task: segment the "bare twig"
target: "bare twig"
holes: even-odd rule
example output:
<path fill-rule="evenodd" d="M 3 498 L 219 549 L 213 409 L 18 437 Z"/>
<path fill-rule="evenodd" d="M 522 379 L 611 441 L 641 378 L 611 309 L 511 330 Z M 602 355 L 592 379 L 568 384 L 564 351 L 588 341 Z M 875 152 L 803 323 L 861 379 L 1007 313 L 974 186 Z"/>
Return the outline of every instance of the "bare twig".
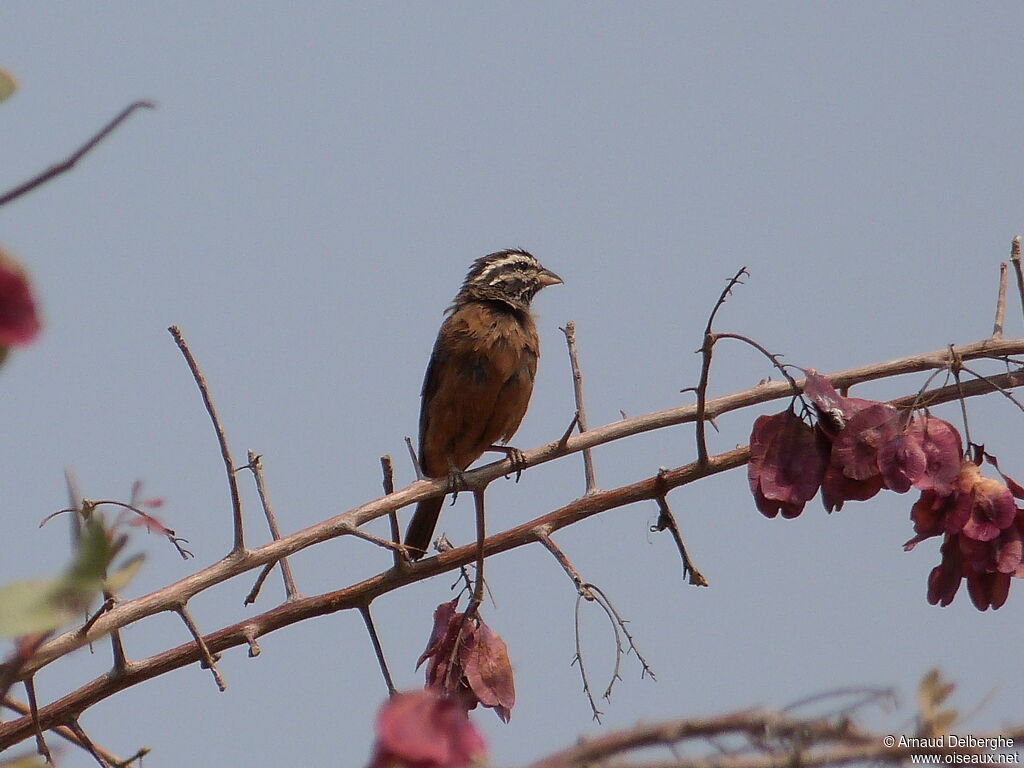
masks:
<path fill-rule="evenodd" d="M 1001 394 L 1019 409 L 1024 411 L 1024 405 L 1005 388 L 997 384 L 993 381 L 993 377 L 987 377 L 975 371 L 969 367 L 961 363 L 959 367 L 976 378 L 976 379 L 991 385 L 992 390 Z"/>
<path fill-rule="evenodd" d="M 970 435 L 968 415 L 966 405 L 966 400 L 963 394 L 963 389 L 960 377 L 960 373 L 962 369 L 963 361 L 957 354 L 953 344 L 948 345 L 950 361 L 949 366 L 949 370 L 954 379 L 963 421 L 965 441 L 969 446 L 972 442 Z"/>
<path fill-rule="evenodd" d="M 358 607 L 371 640 L 378 663 L 388 689 L 389 696 L 394 696 L 397 692 L 386 661 L 381 643 L 371 616 L 369 604 Z"/>
<path fill-rule="evenodd" d="M 155 109 L 155 104 L 149 101 L 136 101 L 127 107 L 84 144 L 63 161 L 50 167 L 41 173 L 7 192 L 0 195 L 0 207 L 18 198 L 55 177 L 71 170 L 82 157 L 90 151 L 113 131 L 135 111 L 142 108 Z"/>
<path fill-rule="evenodd" d="M 691 585 L 702 586 L 708 586 L 707 580 L 693 563 L 689 555 L 676 520 L 668 504 L 666 494 L 655 497 L 659 507 L 659 518 L 655 525 L 651 527 L 652 532 L 658 532 L 663 531 L 667 528 L 671 533 L 675 542 L 682 561 L 683 571 L 683 577 L 687 579 Z M 659 478 L 663 470 L 659 470 Z"/>
<path fill-rule="evenodd" d="M 576 416 L 575 421 L 581 433 L 587 431 L 587 423 L 583 392 L 583 378 L 577 355 L 574 321 L 568 321 L 565 327 L 561 329 L 566 339 L 573 380 L 574 395 L 576 407 Z M 593 493 L 597 489 L 591 449 L 582 450 L 585 474 L 586 494 Z"/>
<path fill-rule="evenodd" d="M 76 717 L 68 722 L 68 726 L 78 738 L 82 748 L 92 756 L 102 768 L 113 768 L 101 753 L 80 725 Z"/>
<path fill-rule="evenodd" d="M 579 412 L 577 411 L 574 416 L 569 425 L 558 442 L 559 445 L 564 448 L 573 432 L 576 428 L 579 422 Z"/>
<path fill-rule="evenodd" d="M 1022 310 L 1024 312 L 1024 272 L 1022 272 L 1021 259 L 1021 235 L 1017 234 L 1013 239 L 1011 245 L 1011 252 L 1010 259 L 1015 271 L 1018 293 L 1021 302 Z"/>
<path fill-rule="evenodd" d="M 538 527 L 534 532 L 536 538 L 554 557 L 573 582 L 580 596 L 589 601 L 593 601 L 596 597 L 588 590 L 584 589 L 585 582 L 579 573 L 565 554 L 552 540 L 547 530 L 543 527 Z"/>
<path fill-rule="evenodd" d="M 37 700 L 34 685 L 34 677 L 29 677 L 23 681 L 27 695 L 30 711 L 30 716 L 33 726 L 36 740 L 37 752 L 45 758 L 46 762 L 52 765 L 53 760 L 45 740 L 40 722 Z"/>
<path fill-rule="evenodd" d="M 649 677 L 653 680 L 657 680 L 654 671 L 640 652 L 631 633 L 628 629 L 627 622 L 619 613 L 602 589 L 593 584 L 589 583 L 585 585 L 595 594 L 598 602 L 607 613 L 617 627 L 616 637 L 617 647 L 615 670 L 603 697 L 609 699 L 615 681 L 621 679 L 619 672 L 621 657 L 631 652 L 635 654 L 642 667 L 641 677 Z M 623 649 L 619 638 L 618 630 L 627 638 L 628 648 Z"/>
<path fill-rule="evenodd" d="M 184 357 L 203 398 L 204 404 L 212 422 L 219 445 L 227 476 L 231 498 L 233 517 L 234 541 L 231 554 L 238 555 L 245 551 L 241 500 L 235 471 L 225 433 L 221 424 L 204 376 L 189 348 L 178 326 L 170 326 L 168 329 Z"/>
<path fill-rule="evenodd" d="M 712 332 L 713 323 L 718 311 L 722 307 L 736 285 L 742 284 L 742 277 L 749 274 L 746 267 L 742 267 L 728 282 L 715 304 L 708 318 L 700 351 L 702 355 L 702 364 L 699 382 L 696 390 L 697 398 L 696 430 L 698 457 L 698 464 L 704 464 L 708 459 L 708 454 L 706 440 L 706 406 L 711 362 L 715 337 Z"/>
<path fill-rule="evenodd" d="M 116 766 L 126 766 L 150 750 L 144 748 L 131 758 L 122 759 L 91 741 L 94 755 L 98 755 L 110 764 Z M 58 725 L 50 729 L 53 733 L 74 745 L 88 749 L 79 736 L 78 731 L 67 725 Z M 3 701 L 3 706 L 22 715 L 29 715 L 31 711 L 30 706 L 7 696 Z"/>
<path fill-rule="evenodd" d="M 476 579 L 472 598 L 466 613 L 467 617 L 474 615 L 482 603 L 484 594 L 484 569 L 486 530 L 484 491 L 481 489 L 473 491 L 476 523 Z"/>
<path fill-rule="evenodd" d="M 394 493 L 394 469 L 392 460 L 390 455 L 382 455 L 380 459 L 383 476 L 383 489 L 386 496 Z M 388 513 L 392 542 L 397 546 L 401 546 L 401 538 L 400 527 L 396 509 L 391 509 Z M 393 561 L 396 568 L 404 562 L 408 562 L 408 558 L 403 557 L 402 552 L 396 549 L 393 553 Z"/>
<path fill-rule="evenodd" d="M 740 334 L 723 332 L 712 334 L 715 341 L 726 338 L 741 341 L 761 352 L 781 374 L 791 386 L 794 395 L 799 395 L 801 391 L 794 378 L 790 375 L 786 369 L 786 365 L 782 364 L 779 360 L 780 355 L 772 353 L 762 345 L 747 336 Z"/>
<path fill-rule="evenodd" d="M 187 606 L 183 603 L 177 607 L 177 612 L 180 616 L 192 635 L 199 650 L 203 665 L 209 668 L 220 691 L 226 691 L 226 684 L 217 667 L 214 656 L 191 616 Z"/>
<path fill-rule="evenodd" d="M 250 450 L 247 455 L 248 461 L 248 468 L 252 471 L 261 503 L 274 541 L 281 538 L 278 525 L 267 493 L 261 460 L 261 456 Z M 284 557 L 279 560 L 286 593 L 286 600 L 293 600 L 299 595 L 288 560 Z"/>
<path fill-rule="evenodd" d="M 249 605 L 254 603 L 257 599 L 264 583 L 267 578 L 276 566 L 278 562 L 272 562 L 266 564 L 260 572 L 253 586 L 243 602 L 243 605 Z"/>
<path fill-rule="evenodd" d="M 581 676 L 583 691 L 587 698 L 592 711 L 592 718 L 600 724 L 603 712 L 599 709 L 591 688 L 588 677 L 582 649 L 581 618 L 581 607 L 584 596 L 582 589 L 578 590 L 574 613 L 574 631 L 576 651 L 571 664 L 578 665 Z M 612 620 L 613 633 L 615 633 L 616 647 L 619 648 L 618 628 Z"/>
<path fill-rule="evenodd" d="M 992 336 L 993 339 L 1001 339 L 1003 335 L 1005 313 L 1007 282 L 1007 263 L 1003 261 L 1000 265 L 1000 272 L 998 288 L 997 301 Z"/>
<path fill-rule="evenodd" d="M 189 543 L 187 539 L 177 536 L 174 530 L 169 529 L 152 516 L 133 504 L 109 499 L 96 501 L 83 499 L 80 503 L 87 503 L 90 509 L 104 505 L 115 506 L 130 511 L 143 518 L 149 532 L 155 527 L 159 528 L 158 532 L 170 541 L 184 561 L 194 557 L 193 553 L 182 546 L 182 542 Z M 82 511 L 74 508 L 59 511 L 46 516 L 40 523 L 40 527 L 58 514 L 70 511 Z"/>
<path fill-rule="evenodd" d="M 427 479 L 423 472 L 412 441 L 410 437 L 406 435 L 405 441 L 416 476 L 418 481 Z"/>
<path fill-rule="evenodd" d="M 581 610 L 582 601 L 597 602 L 608 618 L 612 627 L 616 649 L 614 669 L 608 685 L 603 695 L 607 700 L 610 696 L 615 681 L 621 679 L 619 671 L 622 656 L 630 651 L 635 652 L 643 667 L 642 675 L 649 675 L 654 679 L 654 673 L 637 648 L 631 635 L 626 628 L 626 622 L 618 613 L 604 592 L 595 585 L 584 581 L 579 573 L 565 554 L 552 540 L 545 526 L 539 526 L 532 531 L 536 540 L 542 543 L 555 558 L 573 582 L 577 592 L 575 611 L 575 652 L 572 663 L 579 666 L 584 692 L 591 706 L 593 718 L 599 722 L 602 712 L 597 706 L 588 677 L 582 648 L 581 625 Z M 626 636 L 629 648 L 624 649 L 620 632 Z"/>

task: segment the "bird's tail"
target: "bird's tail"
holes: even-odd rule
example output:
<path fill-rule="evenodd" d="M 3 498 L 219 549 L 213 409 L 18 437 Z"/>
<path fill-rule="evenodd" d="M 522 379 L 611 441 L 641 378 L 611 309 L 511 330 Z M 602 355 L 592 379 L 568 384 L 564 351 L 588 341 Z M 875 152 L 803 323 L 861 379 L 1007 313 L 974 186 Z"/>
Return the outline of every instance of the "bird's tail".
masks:
<path fill-rule="evenodd" d="M 445 497 L 441 496 L 419 502 L 406 532 L 404 543 L 410 550 L 410 557 L 415 561 L 427 553 Z"/>

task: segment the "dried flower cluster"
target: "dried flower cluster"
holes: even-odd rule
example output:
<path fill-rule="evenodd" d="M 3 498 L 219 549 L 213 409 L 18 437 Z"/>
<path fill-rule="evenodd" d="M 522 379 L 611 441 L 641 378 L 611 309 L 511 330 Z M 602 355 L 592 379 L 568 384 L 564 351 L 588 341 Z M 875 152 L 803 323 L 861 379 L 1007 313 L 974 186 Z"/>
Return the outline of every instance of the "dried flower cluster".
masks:
<path fill-rule="evenodd" d="M 458 597 L 435 608 L 433 628 L 425 650 L 416 665 L 426 663 L 426 690 L 397 695 L 384 704 L 378 715 L 374 758 L 370 768 L 461 768 L 478 762 L 485 754 L 485 744 L 468 717 L 468 712 L 479 704 L 493 709 L 503 721 L 508 722 L 515 699 L 514 682 L 506 645 L 477 615 L 469 617 L 458 611 Z"/>
<path fill-rule="evenodd" d="M 929 603 L 948 606 L 965 578 L 973 604 L 980 610 L 999 608 L 1006 601 L 1011 577 L 1023 578 L 1024 509 L 1018 508 L 1015 499 L 1024 499 L 1024 488 L 999 471 L 995 459 L 978 446 L 965 456 L 959 432 L 947 422 L 924 413 L 898 409 L 888 403 L 840 396 L 825 377 L 809 371 L 803 392 L 817 416 L 812 426 L 791 409 L 756 419 L 751 435 L 748 477 L 757 508 L 768 517 L 796 518 L 819 489 L 826 511 L 840 510 L 846 501 L 870 499 L 884 488 L 901 494 L 915 488 L 921 495 L 910 511 L 916 535 L 903 546 L 908 551 L 924 539 L 942 535 L 942 562 L 932 570 L 928 580 Z M 987 477 L 980 472 L 984 460 L 994 465 L 1002 480 Z"/>

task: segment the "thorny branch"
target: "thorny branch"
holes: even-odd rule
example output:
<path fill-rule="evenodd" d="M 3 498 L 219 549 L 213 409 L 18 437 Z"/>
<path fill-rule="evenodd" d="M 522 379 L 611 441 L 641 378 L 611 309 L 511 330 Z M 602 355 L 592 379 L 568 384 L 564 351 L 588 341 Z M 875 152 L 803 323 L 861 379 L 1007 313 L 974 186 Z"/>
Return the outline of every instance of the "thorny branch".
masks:
<path fill-rule="evenodd" d="M 693 757 L 677 756 L 670 761 L 642 760 L 613 763 L 624 768 L 754 768 L 782 768 L 869 763 L 901 764 L 909 761 L 912 755 L 977 755 L 990 752 L 976 747 L 904 745 L 897 741 L 891 748 L 885 745 L 886 734 L 867 731 L 858 727 L 848 715 L 836 717 L 798 718 L 770 710 L 747 710 L 714 717 L 692 718 L 642 725 L 588 739 L 532 764 L 529 768 L 581 768 L 628 756 L 639 749 L 654 747 L 673 748 L 681 744 L 710 741 L 724 737 L 733 739 L 740 747 L 727 753 L 713 751 Z M 985 734 L 978 737 L 1019 740 L 1024 734 L 1024 727 L 998 734 Z M 950 764 L 969 760 L 949 760 Z"/>
<path fill-rule="evenodd" d="M 41 173 L 5 193 L 0 196 L 0 207 L 24 195 L 39 186 L 72 169 L 80 159 L 102 141 L 135 111 L 142 108 L 154 109 L 156 105 L 152 102 L 143 100 L 132 103 L 116 116 L 97 133 L 78 149 L 63 161 L 52 166 Z"/>
<path fill-rule="evenodd" d="M 447 491 L 445 478 L 416 481 L 405 488 L 264 545 L 227 558 L 152 593 L 118 604 L 96 620 L 88 632 L 70 631 L 46 641 L 14 670 L 4 669 L 12 679 L 22 680 L 56 659 L 108 633 L 159 612 L 174 611 L 187 600 L 210 587 L 324 541 L 353 533 L 358 527 L 391 511 Z M 475 543 L 425 559 L 406 569 L 392 568 L 334 592 L 300 598 L 201 637 L 211 655 L 239 645 L 251 647 L 258 636 L 306 619 L 362 605 L 382 594 L 470 563 L 478 556 Z M 601 512 L 663 495 L 666 491 L 745 464 L 749 450 L 745 446 L 665 471 L 637 482 L 577 499 L 532 521 L 486 538 L 483 552 L 488 556 L 536 541 L 536 529 L 540 526 L 551 532 Z M 102 676 L 38 710 L 41 728 L 50 728 L 115 693 L 140 682 L 200 660 L 203 655 L 194 641 L 130 664 L 128 670 L 115 677 Z M 684 406 L 616 422 L 534 448 L 523 456 L 526 468 L 609 442 L 656 429 L 696 421 L 697 407 Z M 828 376 L 837 388 L 908 373 L 947 368 L 950 351 L 943 350 L 850 369 Z M 707 400 L 702 411 L 706 418 L 793 394 L 789 383 L 768 382 L 734 394 Z M 960 359 L 1007 359 L 1024 353 L 1024 340 L 987 339 L 953 349 Z M 963 382 L 960 389 L 964 398 L 990 392 L 994 384 L 1007 390 L 1024 384 L 1024 373 L 1015 370 L 980 381 Z M 478 490 L 515 469 L 509 460 L 501 460 L 465 474 L 468 488 Z M 0 750 L 33 735 L 31 719 L 24 717 L 0 724 Z M 920 400 L 924 406 L 958 399 L 957 386 L 948 386 L 926 393 Z M 894 402 L 907 408 L 918 399 L 916 391 Z"/>
<path fill-rule="evenodd" d="M 140 749 L 135 755 L 127 759 L 120 758 L 111 752 L 101 747 L 90 740 L 83 740 L 84 733 L 80 726 L 60 725 L 50 729 L 57 735 L 70 743 L 90 751 L 97 759 L 101 759 L 111 766 L 128 766 L 149 752 L 146 748 Z M 25 704 L 8 696 L 2 701 L 2 706 L 23 715 L 30 714 L 30 708 Z"/>
<path fill-rule="evenodd" d="M 280 532 L 269 498 L 266 488 L 262 465 L 262 457 L 250 449 L 247 454 L 248 462 L 246 466 L 253 474 L 258 493 L 273 539 L 278 541 L 281 537 Z M 281 558 L 280 564 L 286 592 L 286 599 L 292 600 L 299 594 L 295 584 L 294 577 L 290 566 L 286 558 Z M 244 601 L 246 605 L 253 603 L 259 592 L 258 588 L 266 577 L 265 572 Z"/>
<path fill-rule="evenodd" d="M 231 554 L 240 556 L 245 550 L 241 501 L 236 473 L 227 442 L 226 436 L 210 394 L 205 378 L 180 330 L 177 326 L 172 326 L 167 329 L 171 334 L 185 359 L 199 389 L 216 434 L 227 475 L 232 505 L 234 540 Z"/>
<path fill-rule="evenodd" d="M 712 332 L 714 320 L 718 312 L 732 292 L 735 286 L 742 284 L 742 278 L 748 274 L 746 267 L 741 267 L 739 271 L 729 280 L 715 304 L 709 316 L 705 330 L 701 348 L 702 358 L 702 364 L 699 382 L 696 389 L 697 399 L 696 426 L 698 462 L 703 464 L 708 458 L 708 453 L 706 441 L 707 397 L 713 349 L 715 338 Z"/>
<path fill-rule="evenodd" d="M 561 329 L 565 336 L 567 344 L 573 381 L 574 395 L 576 408 L 574 423 L 582 434 L 587 430 L 587 423 L 583 392 L 583 378 L 576 347 L 575 330 L 575 325 L 574 321 L 570 321 Z M 585 475 L 586 493 L 593 493 L 597 487 L 591 449 L 587 448 L 582 451 Z"/>
<path fill-rule="evenodd" d="M 653 671 L 638 649 L 625 621 L 617 611 L 605 593 L 596 585 L 584 581 L 575 567 L 564 553 L 554 542 L 544 526 L 539 526 L 532 532 L 537 540 L 545 546 L 570 578 L 577 590 L 577 597 L 574 614 L 574 626 L 576 650 L 572 663 L 579 666 L 584 692 L 588 699 L 594 719 L 599 722 L 602 713 L 597 706 L 589 681 L 582 646 L 581 606 L 584 600 L 597 603 L 605 613 L 612 626 L 616 648 L 614 669 L 609 683 L 603 695 L 607 700 L 610 696 L 615 682 L 621 679 L 620 670 L 622 656 L 630 652 L 634 652 L 642 666 L 642 676 L 655 677 Z M 629 648 L 624 648 L 622 642 L 623 634 L 627 639 Z"/>
<path fill-rule="evenodd" d="M 659 517 L 656 523 L 651 528 L 652 532 L 660 532 L 666 529 L 670 530 L 682 560 L 683 572 L 683 578 L 687 579 L 691 585 L 708 587 L 707 580 L 694 564 L 685 545 L 679 526 L 667 502 L 667 496 L 663 494 L 656 497 L 659 508 Z"/>

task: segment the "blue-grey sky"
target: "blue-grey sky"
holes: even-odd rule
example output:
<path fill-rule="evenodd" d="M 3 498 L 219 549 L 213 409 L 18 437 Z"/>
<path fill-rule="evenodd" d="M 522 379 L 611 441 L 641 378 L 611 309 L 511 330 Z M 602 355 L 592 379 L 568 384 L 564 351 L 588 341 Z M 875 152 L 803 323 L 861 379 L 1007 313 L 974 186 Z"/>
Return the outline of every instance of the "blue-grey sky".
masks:
<path fill-rule="evenodd" d="M 230 543 L 229 504 L 217 448 L 199 397 L 166 327 L 180 324 L 208 378 L 237 458 L 258 450 L 282 528 L 291 532 L 379 494 L 379 455 L 395 456 L 400 485 L 412 480 L 402 438 L 415 433 L 422 375 L 438 324 L 471 259 L 503 247 L 524 246 L 565 279 L 534 302 L 544 349 L 531 408 L 514 442 L 524 450 L 559 436 L 572 416 L 571 384 L 560 325 L 575 320 L 591 425 L 691 401 L 705 316 L 727 277 L 746 264 L 752 275 L 719 316 L 721 329 L 749 333 L 791 362 L 827 371 L 976 340 L 991 330 L 998 264 L 1023 222 L 1022 6 L 1017 4 L 621 3 L 47 3 L 7 0 L 0 11 L 0 63 L 19 77 L 20 91 L 0 108 L 4 140 L 0 187 L 9 187 L 59 159 L 134 98 L 153 98 L 160 109 L 137 115 L 68 175 L 3 209 L 0 241 L 31 269 L 47 327 L 39 342 L 2 368 L 1 581 L 55 572 L 66 560 L 66 528 L 37 520 L 66 503 L 62 468 L 74 467 L 86 496 L 124 498 L 134 478 L 165 499 L 164 521 L 189 540 L 198 560 L 184 564 L 159 537 L 133 540 L 150 557 L 128 596 L 155 589 L 221 557 Z M 607 727 L 758 705 L 780 705 L 835 686 L 896 686 L 906 704 L 889 722 L 907 723 L 915 682 L 934 664 L 958 683 L 956 705 L 980 710 L 964 728 L 996 728 L 1024 713 L 1020 644 L 1023 583 L 999 612 L 978 614 L 964 593 L 946 610 L 925 603 L 926 576 L 939 557 L 934 540 L 904 554 L 912 496 L 887 495 L 828 516 L 816 500 L 797 521 L 762 519 L 738 470 L 669 496 L 709 589 L 686 586 L 670 538 L 647 532 L 658 513 L 652 502 L 609 512 L 556 536 L 586 578 L 604 587 L 626 618 L 659 681 L 642 680 L 632 659 L 604 713 Z M 147 744 L 147 765 L 361 765 L 370 751 L 372 716 L 386 693 L 359 617 L 346 612 L 265 636 L 258 660 L 233 649 L 220 662 L 229 690 L 218 694 L 208 672 L 193 665 L 113 697 L 87 712 L 81 723 L 100 744 L 126 755 Z M 489 624 L 509 642 L 519 700 L 507 727 L 489 711 L 474 713 L 499 765 L 521 764 L 596 731 L 572 661 L 574 590 L 553 559 L 537 546 L 491 560 Z M 413 666 L 452 579 L 444 575 L 373 604 L 384 646 L 400 688 L 422 684 Z M 581 493 L 583 473 L 577 455 L 495 485 L 488 496 L 491 529 L 518 524 Z M 693 427 L 677 427 L 596 450 L 597 483 L 606 489 L 694 459 Z M 303 593 L 331 590 L 389 566 L 389 556 L 360 541 L 332 541 L 292 561 Z M 972 433 L 1020 477 L 1020 412 L 997 397 L 970 403 Z M 45 702 L 107 670 L 107 646 L 48 667 L 36 684 Z M 195 599 L 192 610 L 205 632 L 244 617 L 248 576 Z M 734 345 L 716 355 L 712 393 L 749 387 L 772 372 L 748 350 Z M 162 615 L 125 632 L 126 651 L 136 659 L 187 640 L 180 621 Z M 588 616 L 584 638 L 596 680 L 607 675 L 611 642 L 603 616 Z M 712 451 L 745 442 L 756 412 L 723 416 Z M 470 499 L 445 509 L 442 526 L 458 542 L 472 538 Z M 922 378 L 858 389 L 865 398 L 914 392 Z M 253 493 L 246 491 L 252 541 L 264 536 Z M 270 608 L 283 594 L 275 575 L 255 608 Z M 1007 335 L 1021 335 L 1020 307 L 1011 302 Z M 71 750 L 61 765 L 93 764 Z"/>

